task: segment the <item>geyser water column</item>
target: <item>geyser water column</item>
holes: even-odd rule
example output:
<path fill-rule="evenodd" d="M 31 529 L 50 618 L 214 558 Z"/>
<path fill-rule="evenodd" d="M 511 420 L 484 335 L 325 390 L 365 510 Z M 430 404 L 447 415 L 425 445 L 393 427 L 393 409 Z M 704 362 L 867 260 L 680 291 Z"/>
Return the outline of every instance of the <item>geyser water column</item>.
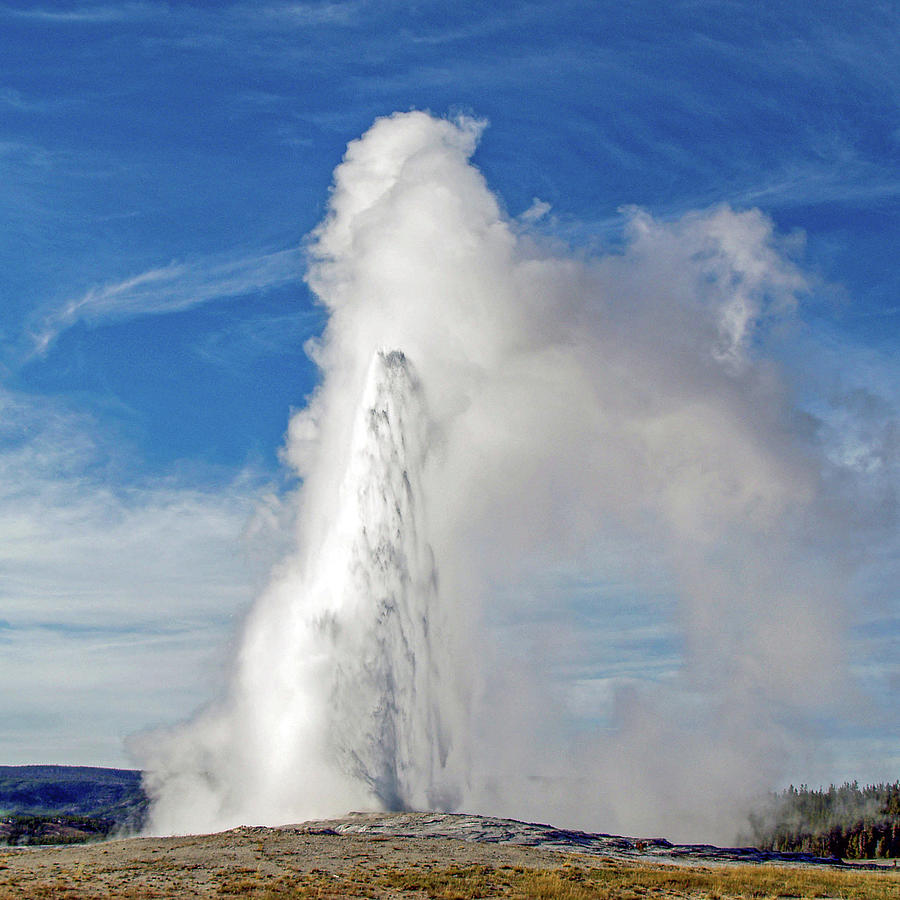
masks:
<path fill-rule="evenodd" d="M 409 359 L 399 349 L 374 353 L 353 420 L 345 470 L 330 505 L 335 512 L 317 547 L 313 564 L 302 571 L 283 571 L 248 620 L 229 698 L 194 721 L 162 738 L 158 764 L 148 773 L 147 786 L 153 800 L 151 827 L 158 831 L 194 831 L 244 822 L 278 822 L 336 813 L 347 808 L 420 809 L 449 808 L 457 802 L 462 788 L 448 762 L 452 750 L 458 755 L 447 720 L 462 701 L 457 685 L 449 684 L 451 642 L 442 627 L 437 568 L 427 535 L 420 478 L 426 456 L 429 422 L 421 388 Z"/>
<path fill-rule="evenodd" d="M 427 541 L 420 478 L 426 452 L 428 423 L 420 388 L 410 363 L 401 351 L 378 351 L 372 360 L 351 443 L 350 460 L 339 501 L 340 517 L 335 533 L 334 568 L 324 574 L 343 585 L 336 591 L 334 608 L 324 610 L 317 624 L 334 660 L 330 700 L 334 714 L 329 726 L 330 740 L 345 769 L 370 788 L 374 796 L 388 809 L 428 809 L 444 807 L 458 799 L 459 788 L 448 782 L 446 767 L 451 736 L 445 720 L 453 693 L 444 682 L 451 662 L 440 657 L 449 647 L 442 630 L 438 575 L 432 550 Z"/>

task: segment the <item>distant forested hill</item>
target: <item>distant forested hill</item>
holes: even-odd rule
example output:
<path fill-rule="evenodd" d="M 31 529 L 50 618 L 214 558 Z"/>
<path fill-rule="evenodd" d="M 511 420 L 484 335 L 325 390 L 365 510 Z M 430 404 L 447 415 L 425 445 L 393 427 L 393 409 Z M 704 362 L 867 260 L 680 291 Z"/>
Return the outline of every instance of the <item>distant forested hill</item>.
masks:
<path fill-rule="evenodd" d="M 851 859 L 900 857 L 900 782 L 861 787 L 855 782 L 813 790 L 804 785 L 798 788 L 792 786 L 772 798 L 771 806 L 750 816 L 752 834 L 749 842 L 762 849 L 805 853 Z"/>
<path fill-rule="evenodd" d="M 148 802 L 141 786 L 141 773 L 137 771 L 102 768 L 42 765 L 38 766 L 0 766 L 0 843 L 46 843 L 79 841 L 103 836 L 121 830 L 137 830 L 142 824 Z"/>

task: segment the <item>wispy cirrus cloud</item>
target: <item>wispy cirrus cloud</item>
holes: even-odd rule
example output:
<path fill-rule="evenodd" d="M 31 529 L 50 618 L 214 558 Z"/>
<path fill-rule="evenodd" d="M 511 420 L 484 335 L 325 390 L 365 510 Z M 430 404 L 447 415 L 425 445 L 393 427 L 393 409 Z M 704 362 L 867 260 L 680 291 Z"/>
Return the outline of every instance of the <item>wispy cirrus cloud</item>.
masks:
<path fill-rule="evenodd" d="M 345 2 L 293 3 L 270 4 L 259 6 L 246 6 L 240 5 L 230 8 L 231 17 L 243 17 L 258 24 L 268 24 L 281 26 L 346 25 L 354 23 L 365 4 L 359 0 L 345 0 Z"/>
<path fill-rule="evenodd" d="M 30 112 L 41 111 L 46 108 L 46 103 L 42 101 L 32 101 L 25 97 L 22 92 L 16 89 L 8 87 L 0 87 L 0 104 L 7 107 L 20 112 Z"/>
<path fill-rule="evenodd" d="M 61 333 L 79 321 L 92 323 L 177 312 L 208 302 L 273 288 L 293 282 L 299 282 L 302 276 L 303 252 L 299 247 L 291 249 L 227 260 L 217 257 L 203 259 L 189 263 L 175 262 L 145 271 L 125 279 L 93 286 L 80 296 L 68 300 L 44 316 L 32 333 L 33 355 L 43 355 Z"/>
<path fill-rule="evenodd" d="M 118 4 L 98 4 L 62 9 L 46 6 L 34 7 L 0 6 L 0 15 L 22 20 L 57 25 L 83 25 L 132 22 L 167 17 L 202 23 L 217 20 L 223 22 L 261 27 L 279 27 L 351 24 L 365 4 L 359 0 L 347 0 L 340 2 L 293 2 L 256 5 L 239 3 L 208 10 L 193 7 L 179 8 L 168 5 L 137 2 Z"/>
<path fill-rule="evenodd" d="M 0 7 L 0 14 L 20 19 L 56 24 L 93 24 L 116 23 L 149 18 L 167 12 L 167 7 L 156 6 L 146 3 L 122 3 L 124 4 L 89 5 L 67 9 L 57 9 L 45 7 L 13 7 L 7 5 Z"/>

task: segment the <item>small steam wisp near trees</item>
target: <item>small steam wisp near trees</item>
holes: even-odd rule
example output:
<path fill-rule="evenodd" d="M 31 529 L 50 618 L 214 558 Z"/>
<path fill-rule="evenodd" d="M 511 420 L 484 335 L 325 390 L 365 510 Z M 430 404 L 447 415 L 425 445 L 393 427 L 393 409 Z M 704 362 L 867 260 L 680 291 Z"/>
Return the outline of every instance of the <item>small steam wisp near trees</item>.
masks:
<path fill-rule="evenodd" d="M 722 206 L 661 223 L 639 209 L 626 212 L 625 245 L 616 253 L 589 259 L 546 248 L 527 231 L 534 214 L 510 221 L 471 160 L 483 125 L 413 112 L 382 118 L 349 147 L 335 174 L 328 214 L 312 238 L 309 283 L 328 312 L 328 325 L 310 351 L 321 371 L 320 387 L 290 423 L 284 457 L 302 478 L 295 552 L 279 566 L 248 617 L 230 683 L 221 698 L 189 722 L 138 740 L 156 831 L 206 831 L 244 823 L 276 823 L 378 808 L 458 809 L 612 830 L 727 840 L 740 823 L 740 803 L 773 786 L 789 756 L 803 746 L 809 721 L 834 711 L 845 695 L 840 609 L 852 561 L 840 546 L 842 500 L 829 462 L 769 347 L 783 334 L 808 283 L 764 214 Z M 614 718 L 606 729 L 574 730 L 559 671 L 588 652 L 566 602 L 538 596 L 540 628 L 523 637 L 515 627 L 524 594 L 539 592 L 537 574 L 569 568 L 588 581 L 628 577 L 637 591 L 661 583 L 676 599 L 682 659 L 677 672 L 649 686 L 615 684 Z"/>

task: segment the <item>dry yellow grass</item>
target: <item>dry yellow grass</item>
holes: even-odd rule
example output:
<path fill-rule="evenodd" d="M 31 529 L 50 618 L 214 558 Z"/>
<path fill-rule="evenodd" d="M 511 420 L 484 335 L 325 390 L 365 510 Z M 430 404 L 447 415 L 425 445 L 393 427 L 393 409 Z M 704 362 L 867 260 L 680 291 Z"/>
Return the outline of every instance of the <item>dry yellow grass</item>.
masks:
<path fill-rule="evenodd" d="M 1 900 L 159 900 L 172 897 L 196 896 L 261 900 L 337 900 L 343 898 L 429 898 L 436 900 L 473 900 L 477 898 L 507 898 L 511 900 L 669 900 L 684 898 L 695 900 L 762 900 L 766 898 L 814 898 L 852 900 L 900 900 L 900 875 L 857 871 L 815 871 L 778 867 L 682 867 L 639 865 L 611 862 L 590 866 L 568 864 L 555 870 L 505 866 L 450 866 L 439 868 L 423 865 L 337 873 L 320 870 L 272 877 L 249 869 L 224 875 L 198 893 L 157 880 L 153 883 L 129 884 L 128 872 L 117 887 L 95 885 L 83 872 L 61 871 L 54 879 L 30 884 L 6 884 L 0 888 Z"/>
<path fill-rule="evenodd" d="M 900 877 L 890 873 L 831 871 L 811 871 L 780 867 L 730 867 L 704 868 L 637 865 L 612 862 L 597 866 L 567 865 L 555 870 L 514 867 L 458 866 L 434 869 L 423 867 L 389 868 L 381 872 L 357 871 L 342 875 L 324 872 L 310 872 L 293 879 L 279 879 L 266 885 L 245 877 L 220 885 L 222 895 L 260 900 L 285 900 L 298 898 L 433 898 L 437 900 L 474 900 L 478 898 L 508 898 L 514 900 L 667 900 L 678 898 L 697 900 L 744 900 L 750 898 L 841 898 L 848 900 L 898 900 L 900 896 Z"/>

